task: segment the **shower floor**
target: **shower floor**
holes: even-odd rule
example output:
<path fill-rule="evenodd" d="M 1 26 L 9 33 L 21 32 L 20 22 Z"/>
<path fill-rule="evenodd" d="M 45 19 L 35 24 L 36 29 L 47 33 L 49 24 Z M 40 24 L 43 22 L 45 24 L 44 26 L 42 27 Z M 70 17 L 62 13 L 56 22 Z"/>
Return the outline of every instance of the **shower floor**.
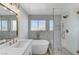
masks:
<path fill-rule="evenodd" d="M 64 48 L 60 49 L 61 48 L 53 48 L 55 49 L 49 48 L 50 54 L 51 55 L 73 55 L 73 54 Z"/>

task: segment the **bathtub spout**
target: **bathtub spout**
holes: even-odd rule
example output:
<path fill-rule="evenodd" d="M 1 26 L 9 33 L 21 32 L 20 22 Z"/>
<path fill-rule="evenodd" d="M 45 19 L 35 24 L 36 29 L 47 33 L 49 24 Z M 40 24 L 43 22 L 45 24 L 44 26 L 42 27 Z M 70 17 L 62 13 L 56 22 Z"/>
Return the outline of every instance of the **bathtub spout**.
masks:
<path fill-rule="evenodd" d="M 36 33 L 36 36 L 37 40 L 40 40 L 40 33 Z"/>

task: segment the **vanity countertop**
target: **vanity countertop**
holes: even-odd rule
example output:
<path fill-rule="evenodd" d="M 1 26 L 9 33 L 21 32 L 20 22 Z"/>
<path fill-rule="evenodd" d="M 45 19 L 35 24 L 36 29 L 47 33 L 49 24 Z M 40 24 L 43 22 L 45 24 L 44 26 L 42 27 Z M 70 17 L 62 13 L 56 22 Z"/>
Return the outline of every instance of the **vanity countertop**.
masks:
<path fill-rule="evenodd" d="M 5 49 L 0 49 L 0 55 L 22 55 L 23 54 L 23 50 L 22 50 L 15 48 L 3 48 Z"/>
<path fill-rule="evenodd" d="M 23 47 L 15 47 L 13 46 L 4 48 L 0 48 L 0 55 L 23 55 L 25 50 L 28 49 L 29 45 L 30 46 L 32 42 L 32 40 L 26 40 L 25 43 L 26 43 L 25 46 L 23 46 L 21 45 Z M 20 42 L 19 46 L 21 43 L 21 40 Z"/>

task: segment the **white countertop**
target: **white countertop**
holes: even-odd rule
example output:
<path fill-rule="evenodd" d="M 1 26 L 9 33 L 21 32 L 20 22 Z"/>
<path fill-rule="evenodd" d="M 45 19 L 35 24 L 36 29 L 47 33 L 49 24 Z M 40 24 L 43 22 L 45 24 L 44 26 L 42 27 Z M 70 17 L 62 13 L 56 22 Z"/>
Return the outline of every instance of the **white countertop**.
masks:
<path fill-rule="evenodd" d="M 23 54 L 23 50 L 22 50 L 15 48 L 7 48 L 3 49 L 0 49 L 0 55 L 22 55 Z"/>
<path fill-rule="evenodd" d="M 32 40 L 27 40 L 25 47 L 21 48 L 8 47 L 6 48 L 0 48 L 0 55 L 23 55 L 23 54 L 25 50 L 25 48 L 26 50 L 31 43 L 32 43 Z"/>

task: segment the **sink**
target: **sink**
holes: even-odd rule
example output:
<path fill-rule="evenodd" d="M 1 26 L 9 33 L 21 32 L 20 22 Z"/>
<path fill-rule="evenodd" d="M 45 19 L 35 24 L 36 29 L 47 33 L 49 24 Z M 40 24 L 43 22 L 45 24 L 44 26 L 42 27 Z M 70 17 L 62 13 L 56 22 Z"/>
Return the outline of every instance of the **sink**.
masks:
<path fill-rule="evenodd" d="M 26 46 L 27 40 L 26 42 L 22 41 L 21 41 L 14 47 L 17 48 L 24 48 L 22 47 Z"/>
<path fill-rule="evenodd" d="M 13 48 L 17 48 L 21 49 L 26 48 L 31 41 L 32 40 L 25 40 L 23 41 L 19 41 L 11 46 Z"/>

